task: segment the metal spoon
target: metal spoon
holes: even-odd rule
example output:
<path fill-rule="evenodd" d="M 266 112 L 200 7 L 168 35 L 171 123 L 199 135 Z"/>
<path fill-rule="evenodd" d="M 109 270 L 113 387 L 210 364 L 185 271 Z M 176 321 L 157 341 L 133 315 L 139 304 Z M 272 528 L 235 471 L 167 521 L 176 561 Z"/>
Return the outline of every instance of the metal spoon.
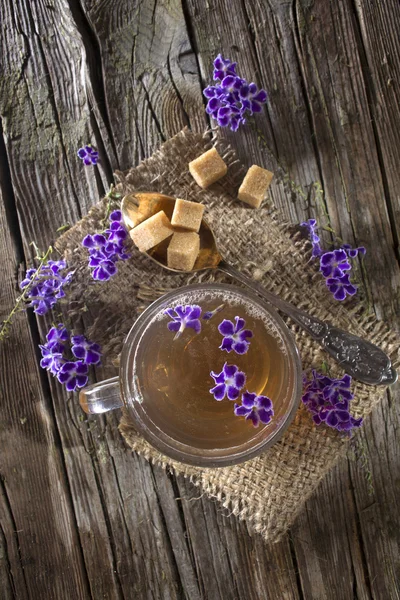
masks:
<path fill-rule="evenodd" d="M 355 378 L 369 385 L 392 384 L 397 380 L 398 375 L 392 366 L 389 358 L 383 351 L 373 344 L 361 338 L 320 320 L 297 308 L 281 298 L 263 288 L 260 284 L 247 277 L 225 261 L 218 250 L 214 235 L 208 223 L 203 218 L 199 233 L 200 237 L 200 253 L 191 272 L 201 271 L 207 269 L 218 269 L 255 291 L 263 298 L 289 317 L 301 327 L 329 353 L 341 366 L 346 372 Z M 140 193 L 131 193 L 124 197 L 122 203 L 122 215 L 125 223 L 129 230 L 162 209 L 170 219 L 174 208 L 175 199 L 158 193 Z M 167 266 L 167 248 L 170 240 L 168 239 L 146 253 L 149 257 L 164 268 L 177 273 L 183 273 Z"/>

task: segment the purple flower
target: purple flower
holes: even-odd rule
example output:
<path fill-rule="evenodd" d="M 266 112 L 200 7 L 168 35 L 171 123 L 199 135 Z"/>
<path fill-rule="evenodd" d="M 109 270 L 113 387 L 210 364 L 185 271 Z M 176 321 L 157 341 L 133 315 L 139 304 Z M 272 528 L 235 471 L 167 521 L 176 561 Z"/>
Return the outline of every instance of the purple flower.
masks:
<path fill-rule="evenodd" d="M 78 150 L 77 154 L 79 158 L 83 161 L 85 165 L 92 165 L 90 164 L 96 165 L 98 161 L 98 152 L 90 145 L 86 145 Z"/>
<path fill-rule="evenodd" d="M 128 236 L 122 220 L 122 214 L 120 210 L 114 210 L 109 217 L 109 227 L 103 232 L 85 236 L 81 244 L 89 250 L 89 267 L 93 268 L 92 275 L 93 279 L 100 281 L 108 281 L 117 271 L 116 263 L 120 260 L 125 260 L 131 257 L 126 251 L 125 242 Z"/>
<path fill-rule="evenodd" d="M 203 320 L 209 320 L 218 313 L 222 311 L 225 305 L 223 304 L 222 304 L 212 311 L 208 311 L 204 312 L 203 316 Z"/>
<path fill-rule="evenodd" d="M 59 351 L 56 347 L 52 348 L 49 348 L 48 345 L 38 345 L 41 351 L 42 357 L 40 364 L 41 368 L 48 370 L 53 376 L 56 376 L 64 362 L 62 351 Z"/>
<path fill-rule="evenodd" d="M 83 361 L 79 360 L 75 362 L 69 361 L 64 363 L 59 370 L 57 374 L 57 378 L 59 382 L 65 385 L 67 391 L 71 392 L 83 387 L 87 384 L 88 380 L 88 367 Z"/>
<path fill-rule="evenodd" d="M 323 396 L 324 400 L 329 402 L 333 404 L 336 404 L 342 399 L 349 401 L 353 399 L 354 397 L 350 390 L 351 386 L 351 377 L 347 374 L 341 379 L 337 379 L 333 380 L 323 387 Z"/>
<path fill-rule="evenodd" d="M 312 259 L 320 255 L 320 270 L 326 280 L 326 285 L 333 295 L 335 299 L 341 301 L 345 299 L 347 295 L 355 295 L 358 287 L 351 283 L 349 275 L 346 271 L 350 271 L 352 267 L 348 259 L 355 259 L 359 254 L 364 255 L 367 250 L 362 246 L 353 249 L 349 244 L 344 244 L 341 248 L 328 252 L 322 253 L 320 243 L 320 239 L 317 233 L 317 223 L 315 219 L 309 219 L 308 221 L 301 223 L 301 226 L 306 228 L 309 235 L 312 246 Z"/>
<path fill-rule="evenodd" d="M 251 420 L 254 427 L 258 427 L 260 422 L 266 424 L 270 422 L 274 414 L 273 405 L 271 399 L 265 396 L 259 396 L 254 393 L 250 393 L 247 391 L 242 394 L 242 405 L 235 404 L 234 413 L 238 416 L 244 416 L 247 420 Z"/>
<path fill-rule="evenodd" d="M 241 372 L 236 365 L 229 365 L 225 363 L 221 372 L 222 373 L 217 374 L 212 371 L 210 374 L 216 385 L 209 392 L 214 395 L 215 400 L 222 401 L 226 395 L 228 399 L 234 401 L 239 397 L 240 390 L 244 387 L 246 381 L 246 377 L 245 373 Z"/>
<path fill-rule="evenodd" d="M 325 421 L 325 424 L 342 432 L 349 432 L 354 428 L 362 426 L 362 418 L 357 419 L 350 415 L 348 408 L 343 402 L 343 406 L 337 406 L 320 411 L 320 413 L 313 416 L 313 420 L 316 425 L 319 425 Z"/>
<path fill-rule="evenodd" d="M 321 256 L 320 261 L 320 270 L 325 278 L 331 277 L 335 278 L 339 278 L 343 276 L 345 272 L 351 269 L 351 265 L 348 261 L 348 257 L 344 249 L 339 249 L 331 252 L 326 252 Z"/>
<path fill-rule="evenodd" d="M 258 90 L 258 89 L 255 83 L 246 84 L 245 80 L 240 87 L 239 92 L 239 96 L 241 100 L 243 108 L 249 111 L 250 114 L 257 113 L 261 112 L 262 106 L 267 100 L 267 93 L 264 89 Z"/>
<path fill-rule="evenodd" d="M 352 296 L 356 294 L 357 290 L 356 286 L 350 282 L 349 276 L 350 275 L 346 274 L 341 277 L 337 278 L 326 278 L 326 284 L 329 290 L 333 295 L 336 300 L 343 301 L 346 297 L 348 295 Z"/>
<path fill-rule="evenodd" d="M 176 332 L 174 339 L 177 339 L 186 328 L 192 328 L 198 334 L 201 330 L 201 324 L 200 319 L 202 308 L 197 305 L 179 305 L 174 308 L 168 308 L 163 312 L 172 319 L 167 326 L 170 331 Z"/>
<path fill-rule="evenodd" d="M 117 268 L 115 264 L 112 260 L 107 259 L 101 260 L 93 257 L 92 261 L 91 266 L 95 266 L 93 263 L 98 260 L 98 266 L 93 270 L 92 275 L 93 279 L 99 281 L 107 281 L 117 272 Z"/>
<path fill-rule="evenodd" d="M 253 334 L 251 330 L 244 329 L 245 325 L 245 320 L 235 315 L 235 326 L 232 321 L 224 319 L 218 327 L 218 331 L 224 336 L 220 348 L 222 350 L 226 350 L 229 354 L 233 349 L 237 354 L 242 355 L 247 352 L 250 344 L 246 338 L 252 338 Z"/>
<path fill-rule="evenodd" d="M 320 244 L 320 238 L 317 233 L 317 221 L 314 219 L 309 219 L 309 220 L 300 224 L 300 225 L 306 229 L 310 237 L 310 241 L 312 246 L 312 258 L 316 258 L 322 254 L 322 250 Z"/>
<path fill-rule="evenodd" d="M 304 392 L 302 400 L 305 405 L 311 413 L 313 420 L 316 425 L 325 424 L 342 432 L 349 432 L 356 427 L 360 427 L 362 423 L 362 419 L 355 419 L 350 413 L 350 403 L 354 396 L 350 391 L 351 383 L 351 377 L 347 374 L 341 379 L 332 379 L 313 370 L 311 382 L 306 378 L 304 381 Z"/>
<path fill-rule="evenodd" d="M 101 359 L 101 348 L 99 344 L 90 341 L 86 339 L 82 334 L 78 336 L 72 336 L 71 341 L 72 345 L 71 350 L 73 354 L 76 358 L 81 359 L 85 364 L 89 365 L 91 364 L 96 365 L 100 363 Z"/>
<path fill-rule="evenodd" d="M 366 253 L 366 248 L 362 246 L 361 246 L 357 248 L 353 248 L 348 244 L 343 244 L 342 247 L 346 252 L 350 258 L 355 258 L 359 255 L 357 254 L 365 255 Z"/>
<path fill-rule="evenodd" d="M 46 336 L 47 343 L 46 344 L 47 348 L 57 351 L 61 351 L 64 347 L 66 342 L 68 342 L 69 338 L 69 334 L 66 328 L 62 322 L 56 326 L 52 327 L 49 331 Z"/>
<path fill-rule="evenodd" d="M 215 80 L 222 80 L 228 75 L 236 75 L 236 69 L 237 63 L 233 63 L 228 59 L 224 59 L 221 54 L 218 54 L 213 63 L 214 67 L 213 78 Z"/>
<path fill-rule="evenodd" d="M 29 285 L 30 287 L 26 294 L 27 299 L 30 300 L 29 306 L 33 308 L 36 314 L 43 315 L 49 311 L 57 302 L 61 298 L 65 296 L 64 286 L 69 284 L 74 274 L 74 271 L 63 273 L 67 266 L 65 260 L 55 261 L 50 260 L 42 266 L 40 270 L 32 268 L 27 270 L 24 280 L 21 282 L 20 287 L 23 291 Z"/>
<path fill-rule="evenodd" d="M 90 250 L 92 254 L 94 253 L 99 254 L 106 255 L 105 248 L 107 241 L 106 237 L 102 234 L 96 234 L 92 235 L 88 234 L 82 241 L 82 245 Z"/>
<path fill-rule="evenodd" d="M 255 83 L 248 83 L 246 80 L 239 77 L 236 72 L 236 63 L 232 63 L 229 59 L 225 59 L 219 54 L 214 62 L 214 72 L 213 77 L 217 84 L 205 88 L 203 93 L 208 100 L 206 111 L 209 114 L 217 121 L 220 127 L 225 127 L 229 126 L 232 131 L 236 131 L 240 125 L 245 124 L 246 120 L 246 115 L 261 112 L 263 104 L 267 101 L 267 94 L 265 90 L 259 90 Z"/>

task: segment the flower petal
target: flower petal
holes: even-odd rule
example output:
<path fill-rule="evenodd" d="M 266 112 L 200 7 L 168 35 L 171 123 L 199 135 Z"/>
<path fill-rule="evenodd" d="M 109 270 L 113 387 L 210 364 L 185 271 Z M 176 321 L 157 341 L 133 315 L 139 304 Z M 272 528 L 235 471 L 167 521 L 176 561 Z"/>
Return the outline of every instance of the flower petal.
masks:
<path fill-rule="evenodd" d="M 237 336 L 238 340 L 243 341 L 245 341 L 247 337 L 248 338 L 252 338 L 253 337 L 253 333 L 252 331 L 247 329 L 248 330 L 243 330 L 238 333 Z"/>
<path fill-rule="evenodd" d="M 224 374 L 226 378 L 230 378 L 233 377 L 238 370 L 238 367 L 235 365 L 229 365 L 226 363 L 225 362 L 223 369 Z"/>
<path fill-rule="evenodd" d="M 256 403 L 259 408 L 262 409 L 272 412 L 273 412 L 273 404 L 270 398 L 265 396 L 258 396 L 257 399 Z"/>
<path fill-rule="evenodd" d="M 338 419 L 336 414 L 334 410 L 330 411 L 326 418 L 326 424 L 330 426 L 331 427 L 336 427 L 336 426 L 338 423 Z"/>
<path fill-rule="evenodd" d="M 257 396 L 256 395 L 255 393 L 251 393 L 247 391 L 242 394 L 242 405 L 249 409 L 253 407 Z"/>
<path fill-rule="evenodd" d="M 187 321 L 186 325 L 188 328 L 192 328 L 195 332 L 195 333 L 199 334 L 201 330 L 201 323 L 199 319 L 192 319 L 188 321 Z"/>
<path fill-rule="evenodd" d="M 234 374 L 234 381 L 235 385 L 239 390 L 243 388 L 245 384 L 246 380 L 246 376 L 244 372 L 240 372 L 240 371 Z"/>
<path fill-rule="evenodd" d="M 265 424 L 267 424 L 272 420 L 273 412 L 262 408 L 257 411 L 261 422 Z"/>
<path fill-rule="evenodd" d="M 219 348 L 222 350 L 226 350 L 227 352 L 231 352 L 234 341 L 231 337 L 224 337 L 221 345 Z"/>
<path fill-rule="evenodd" d="M 67 381 L 65 385 L 67 390 L 68 391 L 70 392 L 75 391 L 76 387 L 76 377 L 73 377 Z"/>
<path fill-rule="evenodd" d="M 223 383 L 224 383 L 225 379 L 225 375 L 223 371 L 222 371 L 218 374 L 217 374 L 212 371 L 211 371 L 210 375 L 214 380 L 216 384 Z"/>
<path fill-rule="evenodd" d="M 249 342 L 248 342 L 242 341 L 244 342 L 234 342 L 233 345 L 233 349 L 238 355 L 242 355 L 246 354 L 249 347 Z"/>
<path fill-rule="evenodd" d="M 233 332 L 237 333 L 244 328 L 245 324 L 245 320 L 242 318 L 238 316 L 235 316 L 235 331 Z"/>
<path fill-rule="evenodd" d="M 227 391 L 227 395 L 228 399 L 232 401 L 237 400 L 237 399 L 239 396 L 239 390 L 234 386 L 228 386 Z"/>
<path fill-rule="evenodd" d="M 210 388 L 210 393 L 214 395 L 215 400 L 220 401 L 224 399 L 226 392 L 226 388 L 225 384 L 219 384 L 211 389 Z"/>
<path fill-rule="evenodd" d="M 229 320 L 224 319 L 220 324 L 218 327 L 218 331 L 224 336 L 232 336 L 235 332 L 235 330 L 233 322 Z"/>
<path fill-rule="evenodd" d="M 251 420 L 254 427 L 258 427 L 259 425 L 259 420 L 260 422 L 259 416 L 257 412 L 253 410 L 246 418 L 246 419 Z"/>
<path fill-rule="evenodd" d="M 249 409 L 242 405 L 235 404 L 234 413 L 237 416 L 247 416 L 249 412 L 252 409 Z"/>
<path fill-rule="evenodd" d="M 76 387 L 80 388 L 85 387 L 88 381 L 88 376 L 81 375 L 77 375 L 76 380 Z"/>

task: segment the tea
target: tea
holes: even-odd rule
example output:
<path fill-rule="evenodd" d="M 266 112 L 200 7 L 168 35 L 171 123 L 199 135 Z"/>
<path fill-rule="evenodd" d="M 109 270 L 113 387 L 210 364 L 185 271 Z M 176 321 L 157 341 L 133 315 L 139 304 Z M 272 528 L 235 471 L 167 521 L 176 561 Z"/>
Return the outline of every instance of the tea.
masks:
<path fill-rule="evenodd" d="M 230 448 L 247 443 L 267 427 L 275 427 L 283 418 L 287 409 L 282 399 L 287 396 L 288 363 L 284 344 L 276 327 L 262 308 L 246 300 L 237 291 L 212 290 L 205 292 L 187 291 L 178 296 L 170 306 L 193 304 L 200 305 L 204 313 L 223 305 L 223 309 L 208 320 L 201 320 L 202 328 L 199 334 L 187 327 L 177 339 L 167 326 L 170 318 L 164 314 L 165 306 L 152 320 L 143 333 L 135 353 L 134 364 L 134 380 L 135 396 L 141 399 L 146 415 L 160 430 L 181 443 L 203 449 Z M 270 397 L 274 406 L 274 416 L 270 424 L 255 428 L 250 420 L 234 415 L 234 402 L 227 399 L 216 401 L 210 391 L 215 384 L 209 372 L 220 373 L 225 363 L 236 365 L 246 373 L 247 381 L 243 390 Z M 224 318 L 234 322 L 236 316 L 244 318 L 247 326 L 253 333 L 247 353 L 240 356 L 233 351 L 229 353 L 220 349 L 223 337 L 218 330 L 218 326 Z M 241 393 L 237 402 L 240 403 Z"/>

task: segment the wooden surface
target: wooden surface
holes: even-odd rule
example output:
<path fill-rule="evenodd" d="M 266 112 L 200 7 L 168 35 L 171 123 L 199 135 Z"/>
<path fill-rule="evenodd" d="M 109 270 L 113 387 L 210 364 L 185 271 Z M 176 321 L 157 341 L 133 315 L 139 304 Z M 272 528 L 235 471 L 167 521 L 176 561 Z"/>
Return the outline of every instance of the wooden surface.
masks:
<path fill-rule="evenodd" d="M 257 123 L 259 131 L 224 132 L 247 164 L 258 163 L 279 173 L 271 189 L 272 200 L 293 223 L 315 215 L 348 242 L 369 247 L 361 277 L 376 315 L 400 326 L 399 262 L 400 208 L 400 8 L 397 0 L 96 0 L 3 0 L 0 4 L 1 39 L 0 134 L 0 320 L 8 313 L 17 294 L 18 282 L 33 254 L 31 240 L 46 249 L 59 226 L 77 221 L 110 185 L 113 169 L 123 169 L 137 163 L 185 125 L 202 131 L 207 125 L 201 89 L 211 80 L 212 60 L 219 51 L 239 62 L 240 73 L 269 90 L 269 103 Z M 145 599 L 232 600 L 236 599 L 387 600 L 400 598 L 400 419 L 399 386 L 392 388 L 383 403 L 366 422 L 348 453 L 320 486 L 282 542 L 270 546 L 185 480 L 164 472 L 128 451 L 117 430 L 118 414 L 86 419 L 78 407 L 76 397 L 68 396 L 38 368 L 38 343 L 48 324 L 30 313 L 19 313 L 9 338 L 0 345 L 0 600 Z M 84 168 L 76 157 L 76 149 L 90 141 L 98 147 L 102 159 L 98 169 Z M 97 376 L 107 376 L 106 367 Z"/>

